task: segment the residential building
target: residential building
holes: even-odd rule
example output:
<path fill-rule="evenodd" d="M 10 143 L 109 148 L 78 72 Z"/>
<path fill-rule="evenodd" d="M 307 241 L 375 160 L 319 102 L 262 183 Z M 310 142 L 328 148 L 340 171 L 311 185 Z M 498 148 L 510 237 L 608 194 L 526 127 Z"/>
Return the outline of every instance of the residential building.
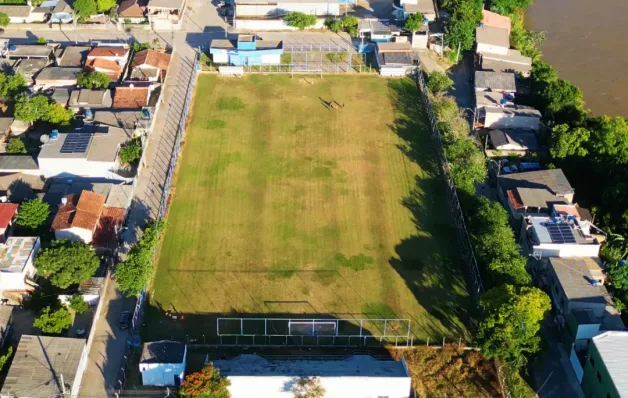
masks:
<path fill-rule="evenodd" d="M 628 368 L 626 365 L 628 362 L 628 332 L 624 331 L 609 331 L 592 338 L 584 368 L 582 383 L 583 392 L 586 397 L 607 398 L 618 398 L 628 396 Z"/>
<path fill-rule="evenodd" d="M 400 0 L 400 5 L 402 9 L 403 15 L 403 19 L 406 19 L 409 15 L 419 13 L 423 15 L 428 21 L 434 21 L 436 18 L 436 13 L 434 4 L 433 0 Z M 395 3 L 393 1 L 393 6 L 397 8 Z"/>
<path fill-rule="evenodd" d="M 508 106 L 502 106 L 498 107 L 486 106 L 477 110 L 476 121 L 476 126 L 491 129 L 502 129 L 506 128 L 513 129 L 523 129 L 533 131 L 538 131 L 540 126 L 541 114 L 536 108 L 520 105 L 512 105 Z"/>
<path fill-rule="evenodd" d="M 488 91 L 505 94 L 514 94 L 517 90 L 515 77 L 514 73 L 491 72 L 485 71 L 475 71 L 475 79 L 474 79 L 476 91 Z"/>
<path fill-rule="evenodd" d="M 164 81 L 171 59 L 171 55 L 164 52 L 148 49 L 146 49 L 135 54 L 132 60 L 130 78 L 131 80 L 150 81 Z"/>
<path fill-rule="evenodd" d="M 70 0 L 58 0 L 53 9 L 50 18 L 50 23 L 71 23 L 73 20 L 74 12 L 72 6 L 69 4 L 74 2 Z"/>
<path fill-rule="evenodd" d="M 62 199 L 70 195 L 75 195 L 80 196 L 81 192 L 86 191 L 90 191 L 106 197 L 105 208 L 121 208 L 125 209 L 130 206 L 132 198 L 132 184 L 126 184 L 98 183 L 78 178 L 69 180 L 63 179 L 54 179 L 49 182 L 46 192 L 41 198 L 44 202 L 48 203 L 53 214 L 55 214 L 62 203 Z"/>
<path fill-rule="evenodd" d="M 76 85 L 78 77 L 82 72 L 82 68 L 70 67 L 47 67 L 42 69 L 35 78 L 35 85 L 45 88 L 56 87 L 72 87 Z"/>
<path fill-rule="evenodd" d="M 359 37 L 362 39 L 366 37 L 368 41 L 375 42 L 391 42 L 396 37 L 400 36 L 401 32 L 401 28 L 395 24 L 388 20 L 385 20 L 373 18 L 361 18 L 358 23 L 358 27 Z"/>
<path fill-rule="evenodd" d="M 410 43 L 406 42 L 394 42 L 386 43 L 376 43 L 376 59 L 380 75 L 390 77 L 400 77 L 404 76 L 411 71 L 417 68 L 418 64 L 418 56 Z"/>
<path fill-rule="evenodd" d="M 476 101 L 476 112 L 487 107 L 498 108 L 510 106 L 514 106 L 514 94 L 488 91 L 475 91 Z"/>
<path fill-rule="evenodd" d="M 351 355 L 342 360 L 310 359 L 267 359 L 254 354 L 244 354 L 231 359 L 213 361 L 214 367 L 220 370 L 221 375 L 227 377 L 231 384 L 228 388 L 232 398 L 247 398 L 254 396 L 269 398 L 291 398 L 293 394 L 290 387 L 305 375 L 318 378 L 321 386 L 325 389 L 325 397 L 334 398 L 350 397 L 355 398 L 380 397 L 399 398 L 409 398 L 411 394 L 411 379 L 404 361 L 378 360 L 368 355 Z"/>
<path fill-rule="evenodd" d="M 123 67 L 125 66 L 128 60 L 130 51 L 128 46 L 114 46 L 102 45 L 92 49 L 87 56 L 87 64 L 94 60 L 98 59 L 108 61 L 112 61 Z"/>
<path fill-rule="evenodd" d="M 33 264 L 33 260 L 37 253 L 40 247 L 40 241 L 38 237 L 8 237 L 5 242 L 0 244 L 0 291 L 6 298 L 7 292 L 12 292 L 16 294 L 20 294 L 27 291 L 32 290 L 32 286 L 35 286 L 33 280 L 36 274 L 36 270 Z"/>
<path fill-rule="evenodd" d="M 34 77 L 44 68 L 49 65 L 50 61 L 46 58 L 35 58 L 31 59 L 19 59 L 15 64 L 13 68 L 15 72 L 20 73 L 24 76 L 27 85 L 32 85 Z"/>
<path fill-rule="evenodd" d="M 529 57 L 523 56 L 519 50 L 509 49 L 506 54 L 497 54 L 485 52 L 480 55 L 480 63 L 481 69 L 485 71 L 502 72 L 511 72 L 518 73 L 526 77 L 530 75 L 532 64 L 532 59 Z"/>
<path fill-rule="evenodd" d="M 118 80 L 122 74 L 123 70 L 123 66 L 114 61 L 109 60 L 100 58 L 95 58 L 87 61 L 86 68 L 89 72 L 98 72 L 102 73 L 106 75 L 114 81 Z"/>
<path fill-rule="evenodd" d="M 270 2 L 263 0 L 235 0 L 235 18 L 260 17 L 281 17 L 291 12 L 302 12 L 307 14 L 311 14 L 323 17 L 328 16 L 336 16 L 340 15 L 341 7 L 341 0 L 278 0 L 274 2 Z"/>
<path fill-rule="evenodd" d="M 256 65 L 281 64 L 281 56 L 283 53 L 282 41 L 270 41 L 258 40 L 255 35 L 239 35 L 237 40 L 217 39 L 212 40 L 210 44 L 210 53 L 215 63 L 226 63 L 237 66 L 246 65 Z"/>
<path fill-rule="evenodd" d="M 510 35 L 511 27 L 511 20 L 509 17 L 503 16 L 497 13 L 489 11 L 484 9 L 482 12 L 482 18 L 481 23 L 485 26 L 505 29 Z"/>
<path fill-rule="evenodd" d="M 482 25 L 476 28 L 476 53 L 479 54 L 487 53 L 505 55 L 507 54 L 510 47 L 509 32 L 505 29 Z"/>
<path fill-rule="evenodd" d="M 33 18 L 36 16 L 31 16 L 31 5 L 0 5 L 0 13 L 5 13 L 9 18 L 11 24 L 25 23 L 29 23 L 34 22 Z"/>
<path fill-rule="evenodd" d="M 17 173 L 5 174 L 0 176 L 0 196 L 6 196 L 8 200 L 14 203 L 21 203 L 35 198 L 37 193 L 43 191 L 44 185 L 44 179 L 39 175 L 35 175 L 18 172 Z"/>
<path fill-rule="evenodd" d="M 128 136 L 136 137 L 149 134 L 154 120 L 153 117 L 153 109 L 146 107 L 142 109 L 130 110 L 114 110 L 116 109 L 106 110 L 103 109 L 94 111 L 94 116 L 93 123 L 96 124 L 105 125 L 124 129 Z"/>
<path fill-rule="evenodd" d="M 114 99 L 112 107 L 115 109 L 138 109 L 146 107 L 151 107 L 156 105 L 156 101 L 158 97 L 158 92 L 156 91 L 160 86 L 160 84 L 148 82 L 135 82 L 124 85 L 120 85 L 115 88 Z"/>
<path fill-rule="evenodd" d="M 21 338 L 0 394 L 1 398 L 23 397 L 36 398 L 46 398 L 62 396 L 64 391 L 71 398 L 77 398 L 81 381 L 86 365 L 88 351 L 85 339 L 58 337 L 23 335 Z"/>
<path fill-rule="evenodd" d="M 581 219 L 571 216 L 530 216 L 522 222 L 521 242 L 523 247 L 535 258 L 558 257 L 598 257 L 601 243 L 591 230 L 592 226 L 590 221 Z"/>
<path fill-rule="evenodd" d="M 485 148 L 485 151 L 489 157 L 497 156 L 522 155 L 526 155 L 527 153 L 537 151 L 539 147 L 536 135 L 528 130 L 510 129 L 500 129 L 498 130 L 490 130 L 488 133 L 488 139 L 489 147 Z"/>
<path fill-rule="evenodd" d="M 182 26 L 183 16 L 186 8 L 187 0 L 148 0 L 147 10 L 148 18 L 152 27 L 154 30 L 165 29 L 179 30 Z"/>
<path fill-rule="evenodd" d="M 51 134 L 51 139 L 43 145 L 38 157 L 38 161 L 41 173 L 45 178 L 58 177 L 82 177 L 101 178 L 122 181 L 129 179 L 116 173 L 119 169 L 118 154 L 120 147 L 131 138 L 124 129 L 108 126 L 86 125 L 73 131 L 55 134 Z"/>
<path fill-rule="evenodd" d="M 173 341 L 162 340 L 154 342 L 144 343 L 139 363 L 139 370 L 142 376 L 142 384 L 145 386 L 179 386 L 184 379 L 186 366 L 187 348 L 184 343 Z"/>
<path fill-rule="evenodd" d="M 12 44 L 8 46 L 6 57 L 10 59 L 25 58 L 29 59 L 34 58 L 38 58 L 47 59 L 54 62 L 54 47 L 46 45 L 12 45 Z"/>
<path fill-rule="evenodd" d="M 69 98 L 68 107 L 76 111 L 83 110 L 87 108 L 91 109 L 102 108 L 109 108 L 112 106 L 113 102 L 112 94 L 110 89 L 99 90 L 93 89 L 78 89 L 72 91 Z"/>
<path fill-rule="evenodd" d="M 80 294 L 82 297 L 84 302 L 88 304 L 91 308 L 97 306 L 99 301 L 101 292 L 105 282 L 105 277 L 93 277 L 82 283 L 80 283 L 77 292 L 73 294 L 74 293 L 61 294 L 57 296 L 59 300 L 63 305 L 69 302 L 74 294 Z"/>
<path fill-rule="evenodd" d="M 12 327 L 13 321 L 12 313 L 14 307 L 10 305 L 2 305 L 0 308 L 0 347 L 4 347 L 6 343 L 7 339 L 10 335 Z"/>
<path fill-rule="evenodd" d="M 122 0 L 119 7 L 118 12 L 119 18 L 122 22 L 127 23 L 141 23 L 147 19 L 147 10 L 148 0 Z"/>
<path fill-rule="evenodd" d="M 18 211 L 19 204 L 15 203 L 0 203 L 0 243 L 3 243 L 7 239 L 10 228 L 12 226 L 13 220 Z"/>
<path fill-rule="evenodd" d="M 2 154 L 0 157 L 0 174 L 21 173 L 35 176 L 39 176 L 40 172 L 37 163 L 33 157 L 29 155 L 20 155 Z"/>
<path fill-rule="evenodd" d="M 57 66 L 70 67 L 82 67 L 85 65 L 88 55 L 91 51 L 93 47 L 85 46 L 67 46 L 60 57 L 57 61 Z"/>

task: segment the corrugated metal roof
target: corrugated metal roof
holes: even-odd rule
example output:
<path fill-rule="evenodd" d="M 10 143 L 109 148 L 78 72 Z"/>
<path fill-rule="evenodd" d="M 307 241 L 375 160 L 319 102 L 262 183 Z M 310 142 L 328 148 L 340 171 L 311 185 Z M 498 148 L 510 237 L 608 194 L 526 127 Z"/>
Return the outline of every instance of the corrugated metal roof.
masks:
<path fill-rule="evenodd" d="M 514 73 L 495 72 L 483 71 L 475 71 L 475 85 L 476 89 L 486 89 L 515 92 L 516 90 L 516 82 Z"/>
<path fill-rule="evenodd" d="M 163 340 L 154 342 L 146 343 L 143 346 L 140 363 L 171 364 L 178 364 L 183 363 L 183 360 L 185 352 L 185 344 L 180 342 Z"/>
<path fill-rule="evenodd" d="M 503 175 L 499 177 L 499 182 L 503 189 L 512 189 L 520 187 L 535 188 L 545 188 L 557 195 L 562 195 L 574 193 L 574 191 L 561 169 L 552 169 L 550 170 L 541 170 Z"/>
<path fill-rule="evenodd" d="M 476 40 L 478 44 L 483 44 L 502 47 L 509 48 L 510 44 L 509 39 L 509 34 L 508 30 L 501 28 L 489 26 L 481 26 L 476 28 Z"/>
<path fill-rule="evenodd" d="M 592 338 L 593 343 L 598 351 L 605 366 L 620 397 L 628 396 L 628 332 L 622 331 L 610 331 Z"/>

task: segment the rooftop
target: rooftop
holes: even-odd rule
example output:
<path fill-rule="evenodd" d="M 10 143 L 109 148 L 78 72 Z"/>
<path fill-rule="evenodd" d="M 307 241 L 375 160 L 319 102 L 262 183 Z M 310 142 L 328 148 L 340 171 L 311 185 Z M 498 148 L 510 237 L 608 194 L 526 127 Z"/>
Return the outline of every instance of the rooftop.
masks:
<path fill-rule="evenodd" d="M 60 133 L 57 140 L 50 140 L 43 145 L 38 158 L 85 158 L 89 161 L 93 161 L 112 162 L 116 159 L 120 146 L 131 137 L 124 129 L 102 125 L 98 126 L 86 125 L 68 133 Z"/>
<path fill-rule="evenodd" d="M 0 176 L 0 195 L 7 196 L 11 202 L 21 202 L 35 198 L 35 191 L 39 191 L 43 190 L 44 182 L 42 177 L 29 174 L 17 173 L 12 173 L 6 175 Z"/>
<path fill-rule="evenodd" d="M 111 107 L 112 103 L 111 89 L 100 90 L 90 89 L 80 89 L 78 90 L 73 90 L 70 96 L 69 103 L 69 107 L 80 107 L 99 108 L 97 107 L 107 108 Z"/>
<path fill-rule="evenodd" d="M 384 377 L 389 378 L 394 377 L 405 378 L 409 376 L 402 362 L 392 361 L 380 361 L 368 355 L 354 355 L 341 360 L 269 360 L 257 355 L 244 354 L 229 360 L 218 360 L 213 362 L 214 366 L 220 370 L 221 375 L 228 376 L 296 376 L 309 375 L 321 377 Z"/>
<path fill-rule="evenodd" d="M 4 332 L 7 328 L 11 319 L 12 314 L 14 307 L 9 305 L 3 305 L 1 306 L 0 307 L 0 331 Z"/>
<path fill-rule="evenodd" d="M 407 42 L 377 42 L 376 45 L 378 52 L 382 53 L 401 52 L 413 52 L 412 48 L 411 43 Z"/>
<path fill-rule="evenodd" d="M 510 33 L 511 27 L 511 21 L 509 17 L 500 15 L 500 14 L 486 10 L 482 10 L 482 15 L 483 17 L 481 22 L 486 26 L 494 27 L 499 28 L 505 29 Z"/>
<path fill-rule="evenodd" d="M 57 81 L 62 80 L 66 80 L 75 81 L 78 77 L 82 71 L 82 68 L 72 67 L 47 67 L 43 68 L 36 78 L 36 82 L 42 82 L 45 80 L 55 80 Z"/>
<path fill-rule="evenodd" d="M 55 102 L 60 104 L 66 107 L 70 98 L 70 94 L 72 90 L 61 88 L 56 88 L 52 94 L 51 97 Z"/>
<path fill-rule="evenodd" d="M 592 338 L 592 343 L 598 351 L 603 362 L 611 378 L 619 396 L 628 396 L 628 366 L 625 365 L 628 363 L 628 332 L 624 331 L 609 331 Z"/>
<path fill-rule="evenodd" d="M 145 117 L 141 110 L 120 110 L 109 109 L 105 110 L 96 110 L 94 113 L 94 123 L 116 127 L 123 128 L 130 136 L 137 127 L 143 127 L 148 128 L 150 125 L 150 119 L 145 118 Z"/>
<path fill-rule="evenodd" d="M 278 0 L 279 3 L 291 3 L 312 4 L 329 3 L 333 4 L 336 3 L 340 3 L 340 0 Z M 239 4 L 267 4 L 269 0 L 234 0 L 236 5 Z"/>
<path fill-rule="evenodd" d="M 144 16 L 148 2 L 148 0 L 123 0 L 120 4 L 118 12 L 121 17 L 134 17 L 138 18 Z"/>
<path fill-rule="evenodd" d="M 184 0 L 149 0 L 147 7 L 150 9 L 151 8 L 155 8 L 176 9 L 181 9 L 183 5 Z"/>
<path fill-rule="evenodd" d="M 135 109 L 147 106 L 149 103 L 150 86 L 146 85 L 138 85 L 132 84 L 128 86 L 118 86 L 115 91 L 113 104 L 113 108 L 120 109 Z"/>
<path fill-rule="evenodd" d="M 510 105 L 512 106 L 492 107 L 486 107 L 485 110 L 486 113 L 497 114 L 501 114 L 522 117 L 528 117 L 541 118 L 541 112 L 532 107 L 519 105 Z"/>
<path fill-rule="evenodd" d="M 0 5 L 0 13 L 6 13 L 9 17 L 13 17 L 17 18 L 22 17 L 26 18 L 30 16 L 31 11 L 31 7 L 27 5 Z"/>
<path fill-rule="evenodd" d="M 20 73 L 26 77 L 31 78 L 49 64 L 49 60 L 46 58 L 36 58 L 34 59 L 20 59 L 14 66 L 15 71 Z"/>
<path fill-rule="evenodd" d="M 115 47 L 104 46 L 100 47 L 96 47 L 89 52 L 87 56 L 88 58 L 99 57 L 122 57 L 128 54 L 130 48 L 124 47 Z"/>
<path fill-rule="evenodd" d="M 71 194 L 66 196 L 67 202 L 60 207 L 55 217 L 51 228 L 54 230 L 60 230 L 72 228 L 78 228 L 85 229 L 89 231 L 95 231 L 106 200 L 105 196 L 89 191 L 84 190 L 79 194 Z"/>
<path fill-rule="evenodd" d="M 515 73 L 482 71 L 475 71 L 475 85 L 476 89 L 486 89 L 515 92 L 516 88 Z"/>
<path fill-rule="evenodd" d="M 517 145 L 522 150 L 531 150 L 533 151 L 538 149 L 538 144 L 535 133 L 529 132 L 524 132 L 517 130 L 501 129 L 503 130 L 491 130 L 489 133 L 490 139 L 493 145 L 497 149 L 501 146 L 510 144 L 511 145 Z"/>
<path fill-rule="evenodd" d="M 605 277 L 601 267 L 599 263 L 599 259 L 586 257 L 582 258 L 561 258 L 551 257 L 550 260 L 551 267 L 568 299 L 575 301 L 582 302 L 603 303 L 612 302 L 606 288 L 603 284 Z M 595 280 L 596 285 L 592 284 Z"/>
<path fill-rule="evenodd" d="M 4 229 L 8 227 L 17 211 L 19 204 L 15 203 L 0 203 L 0 229 Z"/>
<path fill-rule="evenodd" d="M 532 226 L 536 242 L 539 244 L 568 245 L 583 245 L 592 244 L 599 245 L 596 239 L 592 236 L 574 219 L 565 219 L 557 217 L 547 217 L 542 216 L 538 217 L 530 217 L 529 220 Z M 586 224 L 584 227 L 588 227 Z"/>
<path fill-rule="evenodd" d="M 526 207 L 532 207 L 540 209 L 544 209 L 547 211 L 554 205 L 558 203 L 565 203 L 565 200 L 554 195 L 546 189 L 530 188 L 514 188 L 516 189 L 506 191 L 509 201 L 514 209 L 518 209 Z"/>
<path fill-rule="evenodd" d="M 83 191 L 89 191 L 97 193 L 106 197 L 105 206 L 114 207 L 127 208 L 130 202 L 132 185 L 128 185 L 105 183 L 98 183 L 73 180 L 71 184 L 67 183 L 66 179 L 52 179 L 52 180 L 43 198 L 44 201 L 54 208 L 58 207 L 63 197 L 73 194 L 79 194 Z"/>
<path fill-rule="evenodd" d="M 38 170 L 39 168 L 37 163 L 33 157 L 29 155 L 16 155 L 4 154 L 0 156 L 0 173 L 9 171 L 20 170 Z"/>
<path fill-rule="evenodd" d="M 53 48 L 46 45 L 11 45 L 9 49 L 8 56 L 11 57 L 41 57 L 45 58 L 50 56 L 53 52 Z"/>
<path fill-rule="evenodd" d="M 22 272 L 39 239 L 38 237 L 9 237 L 4 244 L 0 244 L 0 272 Z"/>
<path fill-rule="evenodd" d="M 59 66 L 68 67 L 82 67 L 85 63 L 88 54 L 91 50 L 91 47 L 85 46 L 67 46 L 60 57 L 57 62 Z"/>
<path fill-rule="evenodd" d="M 167 70 L 171 59 L 171 55 L 163 52 L 148 49 L 139 52 L 134 55 L 133 60 L 131 66 L 134 68 L 142 66 L 149 66 L 163 70 Z"/>
<path fill-rule="evenodd" d="M 519 63 L 531 67 L 532 63 L 532 59 L 529 57 L 523 56 L 519 50 L 513 49 L 509 49 L 507 55 L 488 53 L 483 53 L 482 56 L 483 60 L 491 60 L 507 62 L 514 63 Z"/>
<path fill-rule="evenodd" d="M 53 14 L 65 13 L 72 13 L 73 9 L 71 5 L 69 4 L 73 2 L 74 1 L 68 0 L 59 0 L 55 6 L 54 5 Z"/>
<path fill-rule="evenodd" d="M 143 345 L 140 363 L 175 364 L 183 363 L 186 345 L 184 343 L 173 341 L 162 340 L 160 341 L 145 343 Z"/>
<path fill-rule="evenodd" d="M 506 105 L 514 105 L 514 96 L 511 94 L 504 94 L 499 92 L 483 91 L 476 91 L 476 107 L 479 108 L 490 106 L 496 107 Z M 504 104 L 501 102 L 504 101 Z"/>
<path fill-rule="evenodd" d="M 237 51 L 252 51 L 261 50 L 282 49 L 282 41 L 255 40 L 256 48 L 255 50 L 243 50 L 241 49 Z M 219 39 L 213 39 L 210 44 L 210 48 L 214 49 L 218 49 L 237 50 L 237 40 Z"/>
<path fill-rule="evenodd" d="M 58 396 L 62 390 L 60 375 L 62 375 L 66 391 L 70 391 L 77 375 L 78 366 L 84 350 L 86 340 L 82 339 L 57 337 L 23 335 L 20 341 L 3 386 L 0 395 L 5 396 L 15 396 L 37 398 L 48 398 L 52 396 Z"/>
<path fill-rule="evenodd" d="M 478 44 L 483 44 L 501 47 L 509 48 L 510 45 L 509 34 L 508 30 L 500 28 L 488 26 L 480 26 L 476 28 L 476 40 Z"/>
<path fill-rule="evenodd" d="M 561 169 L 554 169 L 550 170 L 542 170 L 501 175 L 498 182 L 504 191 L 521 187 L 524 188 L 544 188 L 556 195 L 562 195 L 573 194 L 574 190 L 565 176 Z"/>
<path fill-rule="evenodd" d="M 117 207 L 104 207 L 100 216 L 93 239 L 93 245 L 96 247 L 114 249 L 118 246 L 118 234 L 125 219 L 126 215 L 126 209 Z"/>
<path fill-rule="evenodd" d="M 433 0 L 417 0 L 417 4 L 407 3 L 403 4 L 404 11 L 412 13 L 433 14 L 435 13 L 435 9 Z"/>

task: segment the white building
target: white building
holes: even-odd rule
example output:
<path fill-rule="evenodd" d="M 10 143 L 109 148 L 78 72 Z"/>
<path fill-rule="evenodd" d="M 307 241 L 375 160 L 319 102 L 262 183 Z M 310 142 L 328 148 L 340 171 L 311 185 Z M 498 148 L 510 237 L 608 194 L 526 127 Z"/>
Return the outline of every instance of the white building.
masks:
<path fill-rule="evenodd" d="M 509 36 L 508 30 L 501 28 L 482 25 L 476 28 L 476 53 L 480 54 L 484 53 L 488 53 L 506 55 L 510 47 Z"/>
<path fill-rule="evenodd" d="M 65 239 L 73 241 L 77 241 L 89 244 L 93 240 L 106 199 L 105 196 L 91 191 L 84 190 L 78 194 L 70 194 L 65 197 L 55 217 L 51 227 L 55 234 L 55 239 Z"/>
<path fill-rule="evenodd" d="M 44 20 L 45 13 L 38 12 L 32 13 L 33 8 L 29 5 L 2 5 L 0 8 L 0 12 L 8 15 L 11 24 L 41 22 Z"/>
<path fill-rule="evenodd" d="M 532 255 L 537 258 L 556 257 L 598 257 L 601 244 L 597 238 L 592 234 L 590 221 L 579 219 L 573 216 L 554 216 L 550 217 L 536 216 L 527 217 L 522 225 L 524 232 L 521 234 L 523 243 Z"/>
<path fill-rule="evenodd" d="M 539 130 L 541 115 L 539 111 L 531 107 L 519 105 L 510 105 L 512 106 L 492 107 L 485 107 L 478 112 L 477 121 L 481 127 L 492 129 L 502 129 L 506 128 L 513 129 L 522 129 L 535 131 Z"/>
<path fill-rule="evenodd" d="M 400 361 L 379 360 L 367 355 L 352 355 L 343 360 L 307 359 L 277 359 L 269 360 L 257 355 L 241 355 L 233 359 L 213 361 L 214 367 L 220 370 L 221 376 L 226 376 L 231 383 L 229 390 L 232 398 L 262 397 L 267 398 L 293 398 L 292 390 L 297 381 L 303 377 L 317 377 L 325 391 L 325 398 L 363 398 L 372 397 L 409 398 L 411 393 L 411 379 L 404 360 Z"/>
<path fill-rule="evenodd" d="M 40 248 L 40 241 L 38 237 L 9 237 L 4 244 L 0 244 L 0 292 L 3 294 L 8 291 L 12 291 L 20 293 L 30 289 L 32 285 L 28 282 L 36 276 L 36 269 L 33 264 L 34 258 Z"/>
<path fill-rule="evenodd" d="M 143 347 L 139 365 L 139 369 L 142 375 L 142 384 L 145 386 L 179 386 L 184 379 L 187 353 L 187 348 L 185 344 L 180 342 L 163 340 L 155 342 L 145 343 Z"/>
<path fill-rule="evenodd" d="M 321 16 L 336 16 L 340 15 L 341 5 L 339 0 L 279 0 L 270 2 L 266 0 L 235 0 L 235 18 L 258 17 L 281 17 L 291 12 L 301 12 Z"/>
<path fill-rule="evenodd" d="M 436 19 L 436 15 L 435 8 L 433 0 L 400 0 L 400 4 L 402 8 L 403 18 L 406 19 L 409 15 L 419 13 L 423 14 L 424 18 L 428 19 L 428 21 L 433 21 Z"/>

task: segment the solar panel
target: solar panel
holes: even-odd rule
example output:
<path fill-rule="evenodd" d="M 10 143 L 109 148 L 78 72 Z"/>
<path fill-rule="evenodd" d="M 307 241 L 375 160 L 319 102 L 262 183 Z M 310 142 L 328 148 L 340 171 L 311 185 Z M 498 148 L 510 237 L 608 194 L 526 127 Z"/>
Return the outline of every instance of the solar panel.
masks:
<path fill-rule="evenodd" d="M 67 135 L 60 151 L 62 153 L 85 153 L 87 150 L 91 141 L 93 134 L 87 133 L 71 133 Z"/>
<path fill-rule="evenodd" d="M 574 236 L 570 225 L 565 223 L 559 224 L 548 224 L 547 227 L 548 232 L 553 243 L 576 243 L 576 240 Z"/>

